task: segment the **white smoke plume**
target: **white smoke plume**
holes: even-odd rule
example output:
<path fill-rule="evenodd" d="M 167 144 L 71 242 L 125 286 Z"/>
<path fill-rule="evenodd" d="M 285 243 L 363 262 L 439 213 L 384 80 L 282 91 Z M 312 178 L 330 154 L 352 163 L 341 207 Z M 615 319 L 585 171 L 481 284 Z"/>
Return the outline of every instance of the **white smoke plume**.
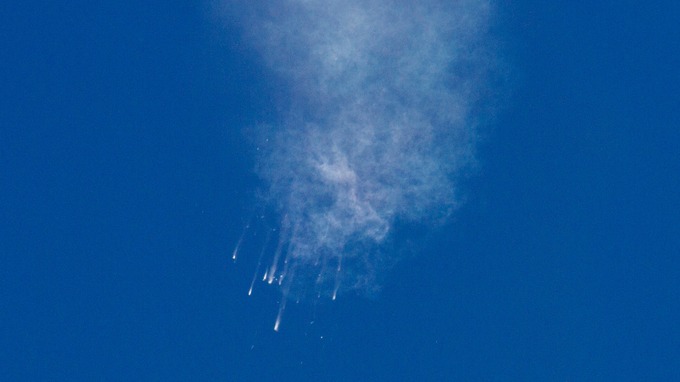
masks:
<path fill-rule="evenodd" d="M 456 179 L 473 158 L 477 122 L 481 119 L 475 115 L 491 64 L 486 33 L 492 7 L 484 0 L 438 1 L 432 0 L 280 0 L 243 4 L 233 1 L 224 3 L 224 8 L 241 24 L 245 37 L 266 62 L 273 75 L 286 85 L 288 98 L 282 124 L 266 129 L 259 173 L 268 185 L 268 195 L 281 219 L 277 245 L 265 278 L 280 285 L 285 295 L 310 293 L 335 296 L 338 290 L 369 290 L 375 287 L 374 275 L 391 256 L 384 246 L 398 235 L 409 234 L 398 229 L 413 224 L 432 225 L 446 218 L 457 205 Z"/>

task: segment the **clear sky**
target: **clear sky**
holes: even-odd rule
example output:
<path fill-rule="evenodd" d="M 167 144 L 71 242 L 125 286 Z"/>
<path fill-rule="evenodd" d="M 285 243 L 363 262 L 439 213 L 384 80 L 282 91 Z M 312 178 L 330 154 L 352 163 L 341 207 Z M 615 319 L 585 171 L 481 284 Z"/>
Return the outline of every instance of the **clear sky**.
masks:
<path fill-rule="evenodd" d="M 259 284 L 250 298 L 247 293 L 266 229 L 247 231 L 237 263 L 231 261 L 232 250 L 258 207 L 256 192 L 264 184 L 253 169 L 262 165 L 253 149 L 253 128 L 290 118 L 285 101 L 291 80 L 272 69 L 272 55 L 242 28 L 245 12 L 219 11 L 208 2 L 168 1 L 156 5 L 130 1 L 92 2 L 9 2 L 0 9 L 0 380 L 276 380 L 280 381 L 511 380 L 680 380 L 680 63 L 680 5 L 675 1 L 495 1 L 491 29 L 506 84 L 478 88 L 497 98 L 494 116 L 477 132 L 473 165 L 458 182 L 458 207 L 443 225 L 404 232 L 416 243 L 382 278 L 380 292 L 364 296 L 349 290 L 332 303 L 329 298 L 289 303 L 280 331 L 272 330 L 281 298 L 279 289 Z M 417 95 L 432 104 L 439 100 L 419 87 Z M 308 217 L 307 207 L 287 206 L 295 214 Z M 261 226 L 281 228 L 284 224 L 274 218 Z"/>

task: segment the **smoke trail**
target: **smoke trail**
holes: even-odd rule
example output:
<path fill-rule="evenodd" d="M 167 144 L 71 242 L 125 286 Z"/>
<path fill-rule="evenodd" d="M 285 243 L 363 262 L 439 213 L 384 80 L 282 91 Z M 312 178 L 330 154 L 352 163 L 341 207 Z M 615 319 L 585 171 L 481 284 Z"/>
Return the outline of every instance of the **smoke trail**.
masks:
<path fill-rule="evenodd" d="M 247 5 L 227 5 L 232 10 L 237 9 L 247 37 L 276 75 L 286 84 L 288 99 L 285 121 L 262 132 L 264 153 L 257 170 L 269 186 L 268 194 L 281 218 L 277 249 L 266 272 L 269 283 L 278 282 L 285 294 L 310 292 L 334 296 L 339 289 L 369 290 L 375 287 L 374 276 L 391 257 L 384 248 L 404 224 L 432 225 L 447 217 L 455 207 L 457 199 L 456 177 L 472 158 L 477 117 L 471 112 L 477 104 L 490 63 L 485 46 L 485 31 L 491 8 L 485 0 L 442 1 L 372 0 L 284 0 Z"/>

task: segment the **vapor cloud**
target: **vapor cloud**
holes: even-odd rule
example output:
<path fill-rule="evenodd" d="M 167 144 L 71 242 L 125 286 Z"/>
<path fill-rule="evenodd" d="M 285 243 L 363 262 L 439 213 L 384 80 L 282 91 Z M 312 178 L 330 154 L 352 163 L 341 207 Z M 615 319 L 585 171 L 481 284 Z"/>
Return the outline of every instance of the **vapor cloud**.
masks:
<path fill-rule="evenodd" d="M 266 130 L 267 141 L 259 166 L 259 173 L 269 186 L 268 194 L 280 216 L 279 243 L 271 266 L 267 268 L 270 283 L 278 280 L 286 295 L 294 288 L 335 296 L 338 289 L 369 289 L 374 287 L 374 276 L 389 253 L 381 249 L 397 232 L 397 223 L 433 225 L 450 215 L 457 203 L 457 175 L 473 158 L 477 117 L 474 113 L 490 65 L 486 33 L 492 6 L 485 0 L 440 1 L 362 0 L 281 0 L 245 5 L 226 2 L 231 14 L 237 14 L 247 39 L 266 62 L 272 74 L 286 84 L 288 97 L 283 123 Z"/>

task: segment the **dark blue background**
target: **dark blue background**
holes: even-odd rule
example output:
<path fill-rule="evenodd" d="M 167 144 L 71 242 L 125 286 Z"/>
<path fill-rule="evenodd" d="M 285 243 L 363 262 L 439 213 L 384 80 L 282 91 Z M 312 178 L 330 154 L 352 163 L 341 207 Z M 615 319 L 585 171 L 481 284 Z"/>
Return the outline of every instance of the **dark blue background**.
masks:
<path fill-rule="evenodd" d="M 253 267 L 230 263 L 230 253 L 253 210 L 253 156 L 242 133 L 244 127 L 276 119 L 275 88 L 258 58 L 239 39 L 238 34 L 213 17 L 208 4 L 174 1 L 149 6 L 139 2 L 7 2 L 0 7 L 0 379 L 7 380 L 294 380 L 679 380 L 680 374 L 680 7 L 677 2 L 591 1 L 523 1 L 501 2 L 495 29 L 512 75 L 512 92 L 479 148 L 480 171 L 465 184 L 469 199 L 450 224 L 430 238 L 421 255 L 403 261 L 388 277 L 381 295 L 373 300 L 348 296 L 334 303 L 290 308 L 280 334 L 271 331 L 278 297 L 274 290 L 260 289 L 250 299 L 245 295 Z M 249 234 L 249 252 L 254 253 L 259 239 Z"/>

